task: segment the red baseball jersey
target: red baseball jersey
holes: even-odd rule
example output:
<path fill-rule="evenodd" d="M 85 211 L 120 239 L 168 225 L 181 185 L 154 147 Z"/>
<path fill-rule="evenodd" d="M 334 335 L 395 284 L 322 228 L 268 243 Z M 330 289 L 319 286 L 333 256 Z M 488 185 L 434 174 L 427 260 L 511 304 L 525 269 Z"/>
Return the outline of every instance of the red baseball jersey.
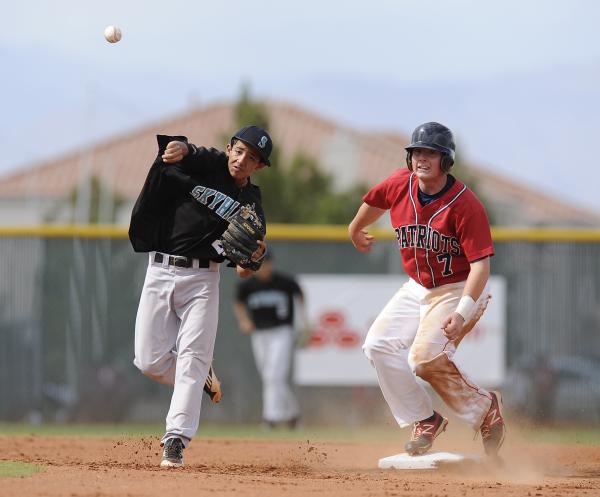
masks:
<path fill-rule="evenodd" d="M 450 189 L 437 199 L 425 206 L 420 205 L 418 198 L 418 178 L 407 169 L 400 169 L 369 191 L 363 198 L 365 203 L 376 208 L 390 210 L 390 219 L 396 234 L 405 272 L 412 278 L 426 288 L 430 288 L 466 280 L 470 270 L 469 263 L 494 254 L 493 246 L 489 222 L 484 207 L 474 193 L 457 179 Z"/>

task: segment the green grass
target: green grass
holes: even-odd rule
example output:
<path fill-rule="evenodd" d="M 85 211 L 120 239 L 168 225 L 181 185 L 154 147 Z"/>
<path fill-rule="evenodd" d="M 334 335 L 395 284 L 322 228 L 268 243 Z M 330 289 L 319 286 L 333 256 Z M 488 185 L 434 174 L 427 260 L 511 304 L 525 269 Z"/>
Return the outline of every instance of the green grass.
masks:
<path fill-rule="evenodd" d="M 40 466 L 33 464 L 11 461 L 0 461 L 0 478 L 7 477 L 18 477 L 29 476 L 43 470 L 44 469 Z"/>

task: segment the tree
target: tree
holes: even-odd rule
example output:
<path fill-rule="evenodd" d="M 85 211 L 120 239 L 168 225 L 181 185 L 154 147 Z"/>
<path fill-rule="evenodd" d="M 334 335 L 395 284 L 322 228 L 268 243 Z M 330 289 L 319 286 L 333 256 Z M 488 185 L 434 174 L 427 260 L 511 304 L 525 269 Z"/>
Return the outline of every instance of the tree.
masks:
<path fill-rule="evenodd" d="M 320 224 L 347 224 L 354 214 L 361 202 L 361 195 L 367 188 L 359 185 L 339 193 L 333 192 L 333 178 L 321 170 L 316 160 L 299 151 L 293 158 L 289 167 L 275 167 L 261 174 L 258 181 L 263 190 L 263 206 L 270 222 L 289 223 Z"/>
<path fill-rule="evenodd" d="M 280 157 L 280 149 L 275 144 L 270 159 L 273 166 L 261 172 L 254 181 L 261 186 L 263 197 L 263 206 L 268 222 L 315 224 L 348 224 L 361 202 L 361 195 L 367 188 L 358 185 L 342 192 L 335 192 L 333 186 L 333 178 L 322 171 L 317 160 L 302 152 L 295 153 L 289 164 L 284 164 Z M 235 105 L 234 112 L 237 128 L 252 123 L 267 129 L 270 129 L 268 114 L 264 105 L 251 99 L 248 86 L 244 85 L 239 99 Z"/>
<path fill-rule="evenodd" d="M 368 189 L 367 185 L 357 184 L 341 192 L 335 192 L 332 176 L 324 172 L 316 159 L 301 151 L 296 153 L 288 164 L 281 160 L 280 149 L 275 145 L 271 157 L 273 166 L 264 170 L 253 179 L 262 189 L 264 211 L 269 222 L 313 224 L 346 224 L 350 222 L 362 202 L 362 197 Z M 238 128 L 251 123 L 270 130 L 268 111 L 262 103 L 251 99 L 249 87 L 246 83 L 242 88 L 239 98 L 234 107 L 234 117 Z M 494 218 L 490 205 L 478 190 L 477 182 L 458 156 L 450 172 L 470 187 L 488 208 L 488 215 L 492 223 Z M 402 163 L 397 167 L 404 167 Z"/>
<path fill-rule="evenodd" d="M 249 85 L 245 82 L 242 87 L 240 96 L 234 107 L 234 114 L 238 128 L 251 123 L 264 129 L 268 129 L 270 124 L 267 110 L 262 103 L 251 100 Z"/>

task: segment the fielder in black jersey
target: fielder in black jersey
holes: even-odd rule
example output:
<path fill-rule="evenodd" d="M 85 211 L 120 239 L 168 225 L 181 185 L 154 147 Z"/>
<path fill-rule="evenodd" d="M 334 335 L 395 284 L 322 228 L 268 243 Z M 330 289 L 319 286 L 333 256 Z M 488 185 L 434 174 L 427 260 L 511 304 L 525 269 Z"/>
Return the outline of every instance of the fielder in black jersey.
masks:
<path fill-rule="evenodd" d="M 304 315 L 304 298 L 302 290 L 293 277 L 273 271 L 271 252 L 268 252 L 262 266 L 253 277 L 238 284 L 234 309 L 241 331 L 246 334 L 250 334 L 255 362 L 262 381 L 263 392 L 263 423 L 265 427 L 271 428 L 279 424 L 285 424 L 292 428 L 296 426 L 299 416 L 299 406 L 289 382 L 296 333 L 294 327 L 297 311 Z M 296 304 L 302 307 L 298 310 Z M 300 320 L 305 320 L 303 315 Z"/>
<path fill-rule="evenodd" d="M 136 319 L 134 364 L 147 376 L 159 382 L 175 386 L 166 420 L 166 431 L 161 442 L 164 447 L 161 467 L 183 466 L 183 451 L 197 431 L 200 415 L 203 388 L 211 367 L 217 327 L 219 298 L 219 268 L 224 259 L 218 240 L 228 225 L 228 220 L 243 205 L 251 203 L 264 225 L 260 189 L 250 181 L 251 174 L 269 165 L 272 142 L 267 132 L 255 126 L 247 126 L 236 132 L 224 152 L 193 145 L 183 136 L 158 135 L 158 153 L 132 212 L 129 237 L 135 252 L 149 252 L 149 262 Z M 260 259 L 266 251 L 266 244 L 262 240 L 252 258 Z M 248 277 L 253 271 L 236 266 L 237 276 Z"/>

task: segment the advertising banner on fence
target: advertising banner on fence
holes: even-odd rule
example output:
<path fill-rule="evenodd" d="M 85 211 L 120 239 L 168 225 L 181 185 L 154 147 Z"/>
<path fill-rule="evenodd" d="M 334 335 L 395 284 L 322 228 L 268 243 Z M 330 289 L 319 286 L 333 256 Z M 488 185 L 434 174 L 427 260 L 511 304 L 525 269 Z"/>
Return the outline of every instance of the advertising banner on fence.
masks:
<path fill-rule="evenodd" d="M 391 275 L 355 275 L 323 274 L 313 275 L 305 274 L 298 277 L 306 298 L 307 311 L 310 324 L 310 338 L 306 347 L 296 350 L 294 376 L 297 385 L 343 386 L 378 385 L 375 371 L 364 355 L 361 348 L 370 325 L 383 307 L 406 280 L 405 276 Z M 461 343 L 454 359 L 474 381 L 485 387 L 499 386 L 505 379 L 505 341 L 506 303 L 504 278 L 492 276 L 490 280 L 492 299 L 482 319 Z"/>

